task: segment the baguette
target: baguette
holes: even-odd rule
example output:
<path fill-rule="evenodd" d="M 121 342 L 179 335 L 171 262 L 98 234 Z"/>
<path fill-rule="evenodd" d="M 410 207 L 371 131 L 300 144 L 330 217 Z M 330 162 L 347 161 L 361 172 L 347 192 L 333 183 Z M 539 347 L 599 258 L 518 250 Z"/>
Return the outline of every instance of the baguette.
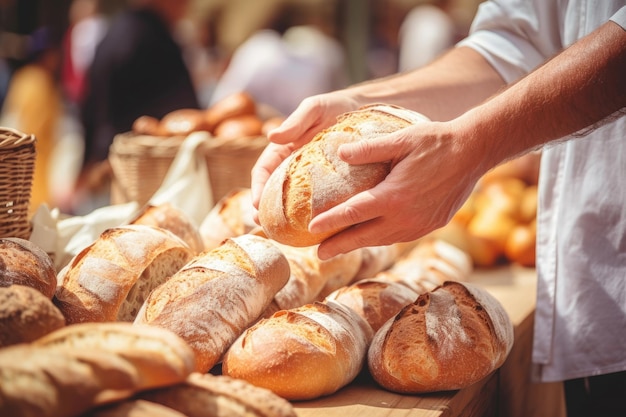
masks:
<path fill-rule="evenodd" d="M 383 387 L 391 391 L 413 394 L 461 389 L 481 380 L 503 364 L 511 349 L 513 342 L 513 326 L 506 312 L 498 301 L 485 290 L 472 284 L 448 281 L 433 291 L 420 295 L 416 301 L 406 306 L 394 317 L 385 323 L 376 333 L 368 351 L 368 367 L 373 378 Z"/>
<path fill-rule="evenodd" d="M 8 288 L 0 287 L 0 348 L 11 345 L 31 342 L 45 335 L 66 325 L 64 316 L 51 300 L 39 291 L 31 287 L 19 285 L 12 285 Z"/>
<path fill-rule="evenodd" d="M 194 254 L 199 254 L 205 250 L 204 244 L 197 225 L 193 221 L 186 213 L 179 209 L 168 203 L 156 205 L 147 205 L 142 210 L 130 223 L 158 227 L 168 230 L 180 238 L 190 247 Z"/>
<path fill-rule="evenodd" d="M 289 264 L 282 252 L 267 239 L 253 235 L 243 235 L 225 241 L 222 245 L 197 257 L 155 290 L 147 298 L 135 320 L 137 324 L 150 324 L 166 328 L 178 334 L 190 344 L 196 354 L 199 371 L 206 372 L 216 365 L 230 344 L 252 323 L 257 320 L 289 278 Z"/>
<path fill-rule="evenodd" d="M 2 261 L 2 266 L 0 269 L 0 287 L 7 287 L 13 284 L 28 286 L 33 288 L 39 291 L 50 299 L 53 297 L 57 284 L 57 274 L 51 258 L 44 250 L 26 239 L 5 237 L 0 239 L 0 258 Z"/>
<path fill-rule="evenodd" d="M 222 366 L 223 373 L 234 378 L 244 379 L 254 385 L 268 389 L 288 400 L 305 400 L 331 394 L 348 384 L 357 376 L 363 366 L 368 345 L 373 335 L 371 327 L 359 316 L 347 307 L 333 301 L 311 303 L 295 309 L 279 311 L 269 318 L 261 320 L 246 330 L 232 345 L 225 354 Z"/>
<path fill-rule="evenodd" d="M 179 384 L 143 392 L 138 394 L 138 398 L 161 404 L 176 410 L 189 417 L 203 417 L 207 416 L 224 417 L 297 417 L 290 403 L 268 390 L 251 384 L 245 381 L 222 375 L 218 375 L 194 373 L 188 377 L 186 381 Z"/>
<path fill-rule="evenodd" d="M 58 277 L 60 284 L 53 299 L 70 324 L 86 322 L 133 321 L 145 298 L 151 290 L 169 278 L 192 258 L 193 253 L 187 244 L 168 230 L 144 225 L 129 225 L 105 230 L 95 242 L 76 255 L 66 267 L 60 272 Z"/>
<path fill-rule="evenodd" d="M 341 230 L 318 234 L 313 234 L 308 231 L 308 225 L 314 217 L 344 201 L 358 193 L 374 187 L 384 179 L 390 171 L 390 163 L 380 163 L 360 165 L 350 165 L 337 157 L 337 150 L 341 144 L 375 139 L 426 120 L 421 114 L 394 106 L 381 104 L 367 106 L 340 116 L 335 124 L 319 133 L 311 141 L 288 156 L 271 175 L 266 184 L 259 204 L 258 219 L 266 234 L 271 239 L 294 246 L 313 246 Z"/>

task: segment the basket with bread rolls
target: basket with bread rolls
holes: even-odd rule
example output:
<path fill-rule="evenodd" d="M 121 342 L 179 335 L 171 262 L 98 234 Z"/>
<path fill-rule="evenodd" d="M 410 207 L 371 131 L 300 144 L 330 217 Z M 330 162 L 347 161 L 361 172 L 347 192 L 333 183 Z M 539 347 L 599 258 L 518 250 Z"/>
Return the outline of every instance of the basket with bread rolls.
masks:
<path fill-rule="evenodd" d="M 380 388 L 408 395 L 462 389 L 488 376 L 502 366 L 512 346 L 513 328 L 506 311 L 492 295 L 468 279 L 475 265 L 469 253 L 447 241 L 430 235 L 417 241 L 363 248 L 322 261 L 317 255 L 317 245 L 326 237 L 310 235 L 305 225 L 314 214 L 384 177 L 385 167 L 374 167 L 377 177 L 344 167 L 334 171 L 338 178 L 308 192 L 283 188 L 283 181 L 312 174 L 302 165 L 290 171 L 277 170 L 267 186 L 282 189 L 282 198 L 260 204 L 260 226 L 253 222 L 249 187 L 234 187 L 217 202 L 199 226 L 185 217 L 185 213 L 165 204 L 145 207 L 126 224 L 107 229 L 57 272 L 46 253 L 24 240 L 0 239 L 0 254 L 5 266 L 0 272 L 0 415 L 77 417 L 96 416 L 295 416 L 294 402 L 333 395 L 366 372 Z M 425 120 L 421 115 L 394 106 L 376 105 L 343 115 L 337 124 L 320 133 L 302 152 L 316 152 L 307 147 L 336 147 L 341 140 L 366 140 Z M 305 180 L 299 184 L 320 185 L 317 181 Z M 338 138 L 337 131 L 347 132 L 350 137 Z M 380 123 L 381 128 L 371 129 L 371 123 Z M 300 206 L 302 211 L 280 205 Z"/>
<path fill-rule="evenodd" d="M 232 189 L 238 187 L 248 187 L 250 183 L 249 172 L 267 143 L 266 131 L 284 119 L 277 112 L 260 103 L 256 102 L 250 94 L 242 91 L 227 96 L 206 109 L 196 109 L 186 108 L 174 110 L 159 119 L 145 115 L 137 118 L 133 124 L 131 131 L 120 134 L 115 137 L 109 151 L 109 159 L 113 173 L 113 181 L 111 191 L 111 200 L 113 204 L 136 201 L 140 204 L 145 204 L 159 187 L 186 137 L 195 132 L 207 132 L 207 138 L 201 147 L 206 159 L 213 196 L 213 201 L 217 201 Z"/>

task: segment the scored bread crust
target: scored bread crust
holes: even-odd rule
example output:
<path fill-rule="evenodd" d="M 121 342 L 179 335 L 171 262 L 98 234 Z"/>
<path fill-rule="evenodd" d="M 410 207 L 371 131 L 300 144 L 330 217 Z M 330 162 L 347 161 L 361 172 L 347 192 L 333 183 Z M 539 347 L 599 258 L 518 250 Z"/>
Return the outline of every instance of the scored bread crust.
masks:
<path fill-rule="evenodd" d="M 368 344 L 373 334 L 371 327 L 360 317 L 350 309 L 331 300 L 325 303 L 316 302 L 289 310 L 281 310 L 269 318 L 261 320 L 244 332 L 232 345 L 225 354 L 221 370 L 225 375 L 245 380 L 257 386 L 263 387 L 288 400 L 304 400 L 332 394 L 352 381 L 362 369 Z"/>
<path fill-rule="evenodd" d="M 379 104 L 362 107 L 355 111 L 346 113 L 340 116 L 335 124 L 317 134 L 311 141 L 288 156 L 269 177 L 260 200 L 258 214 L 259 221 L 268 237 L 279 242 L 295 246 L 309 246 L 317 244 L 341 230 L 335 230 L 324 233 L 313 234 L 308 231 L 308 225 L 314 217 L 344 201 L 358 193 L 374 187 L 386 177 L 390 170 L 390 163 L 377 163 L 358 165 L 351 165 L 340 159 L 337 153 L 338 149 L 342 144 L 375 139 L 428 119 L 418 113 L 395 106 Z"/>
<path fill-rule="evenodd" d="M 506 312 L 500 303 L 484 289 L 471 284 L 448 281 L 431 292 L 423 294 L 413 303 L 403 308 L 396 316 L 385 323 L 375 335 L 368 352 L 368 364 L 371 375 L 383 387 L 389 390 L 402 393 L 422 393 L 462 389 L 484 378 L 503 364 L 513 344 L 513 326 Z"/>
<path fill-rule="evenodd" d="M 105 230 L 96 241 L 76 255 L 59 274 L 60 285 L 57 289 L 54 300 L 66 318 L 68 324 L 84 322 L 133 321 L 136 314 L 145 298 L 152 289 L 166 280 L 194 257 L 191 248 L 169 230 L 143 225 L 128 225 Z"/>
<path fill-rule="evenodd" d="M 167 406 L 180 412 L 189 417 L 203 417 L 207 415 L 207 410 L 211 410 L 211 415 L 220 416 L 265 417 L 296 417 L 293 406 L 283 398 L 264 388 L 258 387 L 240 379 L 236 379 L 223 375 L 193 373 L 182 383 L 140 393 L 137 397 L 143 399 Z"/>
<path fill-rule="evenodd" d="M 36 289 L 50 299 L 53 297 L 57 284 L 57 274 L 52 260 L 48 254 L 42 249 L 28 240 L 17 238 L 6 237 L 0 239 L 0 287 L 7 287 L 13 284 L 28 286 Z"/>
<path fill-rule="evenodd" d="M 222 245 L 197 257 L 151 293 L 141 308 L 135 322 L 155 325 L 169 329 L 178 334 L 189 343 L 196 353 L 198 370 L 206 372 L 216 365 L 230 344 L 252 323 L 259 317 L 268 306 L 277 292 L 284 286 L 289 277 L 289 264 L 280 250 L 267 239 L 253 235 L 242 235 L 225 241 Z"/>

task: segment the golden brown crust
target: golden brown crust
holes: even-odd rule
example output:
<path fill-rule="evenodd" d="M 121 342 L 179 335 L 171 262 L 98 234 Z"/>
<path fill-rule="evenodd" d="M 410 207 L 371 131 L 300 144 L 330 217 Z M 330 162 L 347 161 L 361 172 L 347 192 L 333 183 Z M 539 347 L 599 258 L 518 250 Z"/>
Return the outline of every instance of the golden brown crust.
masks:
<path fill-rule="evenodd" d="M 29 286 L 36 289 L 50 299 L 53 297 L 57 284 L 55 267 L 49 255 L 42 249 L 28 240 L 17 238 L 0 238 L 0 287 L 7 287 L 13 284 Z"/>
<path fill-rule="evenodd" d="M 90 410 L 81 417 L 189 417 L 171 408 L 157 403 L 139 399 L 129 399 L 122 401 L 106 405 Z"/>
<path fill-rule="evenodd" d="M 207 411 L 211 410 L 210 415 L 220 416 L 263 417 L 295 417 L 296 415 L 291 404 L 267 389 L 255 386 L 243 380 L 231 378 L 223 375 L 193 373 L 182 383 L 141 393 L 138 397 L 162 404 L 179 411 L 189 417 L 203 417 L 207 415 Z"/>
<path fill-rule="evenodd" d="M 373 333 L 368 324 L 351 310 L 341 304 L 330 301 L 326 303 L 317 302 L 293 309 L 279 311 L 269 318 L 260 321 L 245 331 L 228 350 L 224 358 L 222 369 L 225 375 L 246 380 L 254 385 L 266 388 L 288 400 L 298 400 L 311 399 L 331 394 L 351 382 L 362 368 L 368 343 Z"/>
<path fill-rule="evenodd" d="M 409 126 L 426 118 L 417 113 L 387 105 L 373 105 L 340 116 L 335 124 L 316 135 L 313 140 L 290 155 L 272 174 L 266 184 L 260 201 L 258 217 L 268 237 L 279 242 L 295 246 L 309 246 L 317 244 L 340 230 L 319 234 L 311 234 L 307 229 L 312 218 L 362 191 L 372 188 L 384 179 L 389 172 L 391 166 L 387 163 L 381 163 L 361 165 L 349 165 L 338 157 L 337 150 L 341 144 L 373 139 Z"/>
<path fill-rule="evenodd" d="M 147 323 L 167 328 L 183 337 L 192 347 L 196 353 L 199 370 L 206 372 L 215 365 L 232 342 L 252 323 L 256 320 L 269 305 L 275 295 L 287 282 L 289 275 L 289 264 L 281 251 L 267 239 L 252 235 L 243 235 L 225 241 L 222 245 L 196 258 L 149 295 L 137 317 L 135 323 Z"/>
<path fill-rule="evenodd" d="M 71 261 L 59 274 L 60 285 L 53 299 L 66 318 L 68 324 L 84 322 L 132 321 L 143 301 L 151 289 L 162 283 L 189 261 L 193 255 L 191 249 L 179 238 L 167 230 L 143 225 L 129 225 L 105 230 L 97 240 L 74 257 Z"/>
<path fill-rule="evenodd" d="M 380 385 L 389 390 L 404 393 L 420 393 L 460 389 L 477 382 L 502 365 L 511 349 L 513 341 L 513 327 L 505 311 L 496 299 L 484 290 L 476 286 L 450 281 L 430 292 L 420 295 L 416 301 L 402 309 L 393 319 L 388 321 L 376 334 L 368 351 L 368 363 L 371 374 Z"/>
<path fill-rule="evenodd" d="M 51 300 L 34 288 L 20 285 L 12 285 L 6 288 L 0 287 L 0 348 L 14 344 L 31 342 L 53 331 L 65 326 L 65 319 L 57 307 L 55 307 Z"/>

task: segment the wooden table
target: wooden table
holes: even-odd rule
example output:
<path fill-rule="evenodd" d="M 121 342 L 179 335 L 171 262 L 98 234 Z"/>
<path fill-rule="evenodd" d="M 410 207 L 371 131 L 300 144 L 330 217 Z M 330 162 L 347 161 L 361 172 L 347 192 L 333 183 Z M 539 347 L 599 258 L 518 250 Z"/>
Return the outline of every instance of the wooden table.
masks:
<path fill-rule="evenodd" d="M 485 288 L 500 301 L 509 314 L 514 325 L 515 343 L 504 365 L 497 371 L 472 386 L 456 391 L 422 395 L 401 395 L 379 388 L 365 369 L 349 386 L 330 396 L 310 401 L 293 402 L 298 417 L 320 416 L 329 417 L 436 417 L 501 416 L 505 417 L 564 416 L 564 410 L 561 384 L 533 384 L 530 380 L 530 366 L 536 290 L 536 275 L 534 269 L 510 266 L 475 271 L 469 280 Z"/>

